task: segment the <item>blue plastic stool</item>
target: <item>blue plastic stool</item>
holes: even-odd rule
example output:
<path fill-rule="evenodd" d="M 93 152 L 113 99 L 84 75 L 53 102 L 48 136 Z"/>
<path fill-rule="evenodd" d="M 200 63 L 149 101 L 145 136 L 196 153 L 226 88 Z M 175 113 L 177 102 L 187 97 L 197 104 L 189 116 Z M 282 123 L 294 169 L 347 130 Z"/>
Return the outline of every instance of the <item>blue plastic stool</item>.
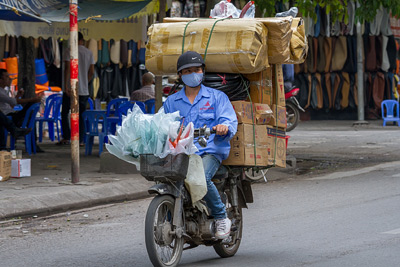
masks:
<path fill-rule="evenodd" d="M 83 118 L 85 122 L 85 155 L 91 155 L 95 136 L 98 136 L 99 142 L 99 157 L 103 150 L 104 140 L 107 135 L 107 117 L 105 111 L 92 110 L 88 110 L 83 113 Z M 99 126 L 99 125 L 101 125 L 101 130 Z"/>
<path fill-rule="evenodd" d="M 386 122 L 394 122 L 394 125 L 397 121 L 397 125 L 400 127 L 399 107 L 399 103 L 395 100 L 385 100 L 381 102 L 381 107 L 383 122 L 383 126 L 386 126 Z M 386 111 L 386 116 L 385 113 L 385 109 Z"/>

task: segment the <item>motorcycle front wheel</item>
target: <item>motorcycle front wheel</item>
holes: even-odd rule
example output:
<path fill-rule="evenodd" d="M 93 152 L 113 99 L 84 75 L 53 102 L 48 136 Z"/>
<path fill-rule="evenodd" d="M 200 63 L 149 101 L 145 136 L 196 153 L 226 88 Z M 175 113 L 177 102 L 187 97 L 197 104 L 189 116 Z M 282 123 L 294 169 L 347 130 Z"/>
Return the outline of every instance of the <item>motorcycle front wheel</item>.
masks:
<path fill-rule="evenodd" d="M 219 243 L 215 244 L 213 247 L 215 251 L 220 257 L 225 258 L 234 256 L 238 250 L 240 245 L 242 236 L 243 222 L 242 209 L 238 206 L 238 216 L 234 216 L 234 210 L 231 204 L 231 196 L 228 191 L 224 193 L 227 195 L 226 210 L 228 218 L 232 221 L 232 225 L 231 229 L 234 228 L 230 235 L 227 239 L 223 240 Z"/>
<path fill-rule="evenodd" d="M 298 109 L 294 104 L 290 102 L 286 102 L 286 109 L 287 123 L 287 127 L 286 131 L 288 132 L 294 129 L 297 125 L 298 124 L 300 115 Z"/>
<path fill-rule="evenodd" d="M 184 241 L 183 237 L 177 237 L 174 231 L 173 220 L 175 200 L 172 196 L 166 195 L 158 195 L 151 201 L 146 215 L 145 226 L 145 239 L 148 255 L 153 265 L 159 267 L 172 267 L 177 266 L 181 258 L 183 249 Z"/>

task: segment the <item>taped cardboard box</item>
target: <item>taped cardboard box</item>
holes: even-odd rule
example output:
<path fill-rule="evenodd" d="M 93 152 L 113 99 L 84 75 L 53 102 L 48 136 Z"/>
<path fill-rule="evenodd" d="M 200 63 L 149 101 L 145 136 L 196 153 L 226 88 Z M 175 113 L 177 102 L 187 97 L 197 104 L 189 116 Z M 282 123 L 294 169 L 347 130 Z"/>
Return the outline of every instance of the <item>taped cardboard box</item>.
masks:
<path fill-rule="evenodd" d="M 267 126 L 268 142 L 268 165 L 273 165 L 285 168 L 286 166 L 286 133 L 284 129 L 277 128 L 275 127 Z"/>
<path fill-rule="evenodd" d="M 273 118 L 267 122 L 267 124 L 272 126 L 281 128 L 286 129 L 287 127 L 287 126 L 286 107 L 278 106 L 274 104 L 275 105 L 272 105 Z"/>
<path fill-rule="evenodd" d="M 239 124 L 237 134 L 230 140 L 231 148 L 229 156 L 226 160 L 222 161 L 224 165 L 247 166 L 268 166 L 268 150 L 269 138 L 267 134 L 267 127 L 264 125 Z"/>
<path fill-rule="evenodd" d="M 243 101 L 232 101 L 231 103 L 234 109 L 237 116 L 238 122 L 238 123 L 242 123 L 251 124 L 254 122 L 253 118 L 254 114 L 253 106 L 251 102 Z"/>
<path fill-rule="evenodd" d="M 195 51 L 199 53 L 204 57 L 205 52 L 207 48 L 206 61 L 206 71 L 211 72 L 240 73 L 253 73 L 258 72 L 268 67 L 268 63 L 267 36 L 268 32 L 264 24 L 253 19 L 230 20 L 200 19 L 190 23 L 186 22 L 167 23 L 153 24 L 148 31 L 148 43 L 146 47 L 146 68 L 155 74 L 177 74 L 176 61 L 183 51 Z"/>
<path fill-rule="evenodd" d="M 0 180 L 1 182 L 6 181 L 10 178 L 11 174 L 11 152 L 5 151 L 0 151 Z"/>
<path fill-rule="evenodd" d="M 254 103 L 253 103 L 255 114 L 255 118 L 256 124 L 265 125 L 269 123 L 274 120 L 273 112 L 268 104 Z"/>
<path fill-rule="evenodd" d="M 250 81 L 250 95 L 252 102 L 256 103 L 260 103 L 267 104 L 271 106 L 273 104 L 272 101 L 272 68 L 269 67 L 261 72 L 251 74 L 247 74 L 243 75 Z"/>
<path fill-rule="evenodd" d="M 254 123 L 264 125 L 262 124 L 267 124 L 272 120 L 274 115 L 273 112 L 268 104 L 255 103 L 244 101 L 232 101 L 231 103 L 234 109 L 239 123 L 252 124 Z"/>
<path fill-rule="evenodd" d="M 272 104 L 276 104 L 283 107 L 286 105 L 285 95 L 284 80 L 282 66 L 281 64 L 277 64 L 272 66 Z"/>

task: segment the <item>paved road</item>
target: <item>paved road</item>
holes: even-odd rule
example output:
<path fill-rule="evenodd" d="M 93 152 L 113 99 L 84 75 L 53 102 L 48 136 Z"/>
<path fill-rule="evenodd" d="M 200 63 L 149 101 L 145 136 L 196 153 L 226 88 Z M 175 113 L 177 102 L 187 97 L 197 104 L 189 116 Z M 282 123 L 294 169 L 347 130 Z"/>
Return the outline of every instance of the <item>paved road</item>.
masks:
<path fill-rule="evenodd" d="M 391 266 L 399 266 L 400 258 L 400 166 L 398 162 L 391 165 L 383 165 L 366 169 L 360 169 L 345 176 L 344 174 L 328 175 L 292 180 L 283 180 L 266 183 L 258 183 L 254 186 L 255 202 L 244 214 L 245 218 L 244 237 L 241 247 L 235 257 L 227 259 L 219 259 L 212 248 L 200 247 L 184 252 L 181 266 L 248 266 Z M 36 218 L 26 221 L 0 224 L 0 252 L 1 266 L 151 266 L 145 250 L 143 228 L 144 218 L 149 199 L 99 207 L 93 209 L 61 214 L 45 218 Z"/>

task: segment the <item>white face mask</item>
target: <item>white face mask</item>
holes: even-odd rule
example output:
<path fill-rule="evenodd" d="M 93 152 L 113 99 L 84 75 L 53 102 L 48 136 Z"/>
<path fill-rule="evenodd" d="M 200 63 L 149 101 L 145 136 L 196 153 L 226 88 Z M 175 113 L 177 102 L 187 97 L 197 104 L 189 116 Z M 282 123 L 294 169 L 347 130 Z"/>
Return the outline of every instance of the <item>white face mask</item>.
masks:
<path fill-rule="evenodd" d="M 193 88 L 199 86 L 201 83 L 203 79 L 203 73 L 198 73 L 192 72 L 194 73 L 183 75 L 181 76 L 182 80 L 184 83 L 186 85 Z"/>

